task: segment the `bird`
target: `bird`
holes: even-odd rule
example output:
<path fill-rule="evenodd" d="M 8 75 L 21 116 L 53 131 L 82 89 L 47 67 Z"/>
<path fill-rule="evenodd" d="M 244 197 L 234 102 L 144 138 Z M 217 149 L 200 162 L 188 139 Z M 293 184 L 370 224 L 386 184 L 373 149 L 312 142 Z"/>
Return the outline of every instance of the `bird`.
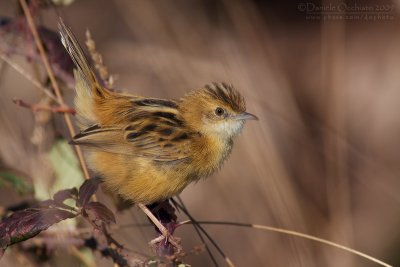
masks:
<path fill-rule="evenodd" d="M 234 143 L 234 138 L 241 132 L 246 120 L 259 120 L 256 116 L 247 112 L 244 98 L 233 85 L 225 83 L 212 83 L 191 91 L 178 99 L 166 99 L 147 97 L 113 91 L 106 88 L 98 80 L 74 34 L 61 20 L 59 26 L 61 41 L 75 64 L 74 74 L 76 95 L 74 100 L 78 125 L 80 132 L 72 137 L 71 144 L 83 146 L 87 149 L 89 167 L 102 178 L 107 191 L 111 192 L 133 203 L 151 204 L 166 200 L 180 193 L 191 183 L 207 177 L 219 170 L 231 153 Z"/>

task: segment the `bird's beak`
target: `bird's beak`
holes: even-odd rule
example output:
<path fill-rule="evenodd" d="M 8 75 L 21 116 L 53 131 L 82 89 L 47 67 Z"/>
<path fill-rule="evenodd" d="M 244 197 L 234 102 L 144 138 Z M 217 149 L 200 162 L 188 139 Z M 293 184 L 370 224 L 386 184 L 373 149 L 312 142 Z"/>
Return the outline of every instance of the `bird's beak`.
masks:
<path fill-rule="evenodd" d="M 237 120 L 258 120 L 258 117 L 252 114 L 245 112 L 243 112 L 233 117 Z"/>

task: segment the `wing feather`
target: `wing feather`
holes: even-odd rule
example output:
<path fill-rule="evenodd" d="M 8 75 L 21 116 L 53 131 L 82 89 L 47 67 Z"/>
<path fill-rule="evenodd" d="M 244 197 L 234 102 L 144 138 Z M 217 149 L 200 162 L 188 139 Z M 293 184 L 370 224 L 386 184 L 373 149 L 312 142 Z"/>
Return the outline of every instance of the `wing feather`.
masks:
<path fill-rule="evenodd" d="M 193 139 L 199 135 L 188 131 L 177 114 L 161 114 L 161 116 L 154 116 L 154 111 L 151 116 L 142 118 L 122 127 L 93 125 L 76 135 L 71 142 L 72 144 L 88 146 L 98 150 L 119 154 L 135 155 L 135 156 L 148 158 L 156 161 L 167 162 L 186 159 L 190 157 L 190 150 Z"/>

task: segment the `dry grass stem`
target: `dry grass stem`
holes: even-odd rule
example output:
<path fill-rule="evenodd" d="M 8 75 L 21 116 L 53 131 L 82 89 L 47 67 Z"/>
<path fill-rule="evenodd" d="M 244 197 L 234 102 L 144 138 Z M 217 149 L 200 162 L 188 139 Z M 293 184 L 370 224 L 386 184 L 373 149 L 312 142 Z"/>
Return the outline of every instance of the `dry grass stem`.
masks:
<path fill-rule="evenodd" d="M 245 227 L 257 229 L 274 232 L 282 233 L 288 235 L 295 236 L 311 240 L 331 246 L 332 246 L 359 256 L 386 267 L 394 267 L 380 260 L 369 255 L 348 247 L 331 241 L 310 235 L 290 230 L 274 227 L 264 225 L 229 222 L 198 221 L 195 223 L 202 224 L 217 225 Z M 183 221 L 178 225 L 184 225 L 194 223 L 190 220 L 185 220 L 187 221 Z"/>
<path fill-rule="evenodd" d="M 14 62 L 4 54 L 0 54 L 0 58 L 15 70 L 23 76 L 29 81 L 36 87 L 41 90 L 50 98 L 59 104 L 61 104 L 59 100 L 49 89 L 44 87 L 41 83 L 26 71 L 24 69 Z"/>
<path fill-rule="evenodd" d="M 43 60 L 44 65 L 58 100 L 61 105 L 65 105 L 61 92 L 51 67 L 47 56 L 41 40 L 37 31 L 36 27 L 29 9 L 27 4 L 25 0 L 19 0 L 20 3 L 28 23 L 30 29 L 32 33 L 37 47 Z M 86 180 L 90 178 L 88 170 L 82 151 L 79 146 L 74 146 Z M 68 113 L 64 113 L 64 119 L 67 125 L 71 137 L 75 135 L 76 133 L 72 124 L 71 118 Z"/>
<path fill-rule="evenodd" d="M 114 85 L 114 80 L 113 76 L 109 73 L 108 69 L 104 64 L 102 55 L 97 51 L 95 41 L 92 39 L 91 34 L 89 30 L 87 30 L 86 33 L 86 41 L 85 43 L 88 49 L 92 59 L 95 64 L 95 68 L 96 68 L 99 74 L 101 79 L 104 81 L 107 88 L 112 89 Z"/>

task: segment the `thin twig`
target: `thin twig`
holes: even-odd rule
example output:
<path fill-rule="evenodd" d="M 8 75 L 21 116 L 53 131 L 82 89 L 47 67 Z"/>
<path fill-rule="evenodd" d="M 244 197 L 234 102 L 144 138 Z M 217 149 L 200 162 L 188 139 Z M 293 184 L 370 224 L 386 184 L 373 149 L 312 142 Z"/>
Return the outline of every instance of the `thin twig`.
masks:
<path fill-rule="evenodd" d="M 211 251 L 209 247 L 205 241 L 205 240 L 201 232 L 197 223 L 193 223 L 194 228 L 199 237 L 201 241 L 205 246 L 207 253 L 216 267 L 219 267 L 219 265 Z M 187 211 L 187 209 L 180 196 L 178 194 L 177 198 L 180 203 L 185 210 Z M 195 220 L 194 222 L 196 222 Z"/>
<path fill-rule="evenodd" d="M 37 80 L 33 77 L 31 75 L 18 65 L 12 61 L 6 56 L 4 54 L 0 54 L 0 58 L 9 65 L 15 70 L 23 76 L 35 86 L 39 89 L 43 91 L 47 96 L 59 104 L 60 104 L 59 100 L 57 98 L 50 90 L 46 88 Z"/>
<path fill-rule="evenodd" d="M 6 44 L 6 46 L 2 48 L 2 53 L 8 55 L 12 54 L 13 55 L 20 55 L 28 59 L 33 62 L 36 62 L 43 66 L 44 66 L 43 60 L 42 59 L 39 54 L 36 53 L 36 50 L 30 51 L 26 51 L 26 49 L 21 49 L 17 47 L 10 47 L 10 46 Z M 57 78 L 65 83 L 68 89 L 74 89 L 74 84 L 75 84 L 73 76 L 70 73 L 55 62 L 56 63 L 52 63 L 52 69 L 54 73 Z"/>
<path fill-rule="evenodd" d="M 57 106 L 55 107 L 47 105 L 33 104 L 28 103 L 20 99 L 13 99 L 13 102 L 17 105 L 21 107 L 27 108 L 31 110 L 33 111 L 31 112 L 45 111 L 49 111 L 55 113 L 64 113 L 75 114 L 75 109 L 68 106 Z"/>
<path fill-rule="evenodd" d="M 378 264 L 382 266 L 389 267 L 394 267 L 378 259 L 366 254 L 351 248 L 335 243 L 331 241 L 310 235 L 290 230 L 274 227 L 264 225 L 243 223 L 230 222 L 212 221 L 199 221 L 196 223 L 204 225 L 206 224 L 213 225 L 217 225 L 234 226 L 251 228 L 281 233 L 293 236 L 295 236 L 311 240 L 331 246 L 341 249 L 369 260 Z M 179 225 L 189 224 L 194 223 L 190 220 L 187 220 L 180 223 Z"/>
<path fill-rule="evenodd" d="M 44 65 L 50 80 L 53 87 L 58 100 L 61 105 L 65 104 L 59 87 L 49 62 L 48 58 L 37 30 L 31 14 L 27 5 L 26 0 L 19 0 L 20 3 L 28 23 L 30 29 L 32 33 L 37 47 L 43 60 Z M 79 146 L 74 146 L 84 174 L 85 178 L 88 179 L 90 178 L 88 170 L 81 150 Z M 76 133 L 73 127 L 71 119 L 69 114 L 64 113 L 64 118 L 68 128 L 71 137 L 75 136 Z"/>
<path fill-rule="evenodd" d="M 233 267 L 235 266 L 230 258 L 225 255 L 225 254 L 219 246 L 205 230 L 191 215 L 187 210 L 182 207 L 182 205 L 181 205 L 173 199 L 172 198 L 173 203 L 183 211 L 189 218 L 191 222 L 197 224 L 198 227 L 200 231 L 201 231 L 217 250 L 219 253 L 224 259 L 226 263 L 229 267 Z"/>

